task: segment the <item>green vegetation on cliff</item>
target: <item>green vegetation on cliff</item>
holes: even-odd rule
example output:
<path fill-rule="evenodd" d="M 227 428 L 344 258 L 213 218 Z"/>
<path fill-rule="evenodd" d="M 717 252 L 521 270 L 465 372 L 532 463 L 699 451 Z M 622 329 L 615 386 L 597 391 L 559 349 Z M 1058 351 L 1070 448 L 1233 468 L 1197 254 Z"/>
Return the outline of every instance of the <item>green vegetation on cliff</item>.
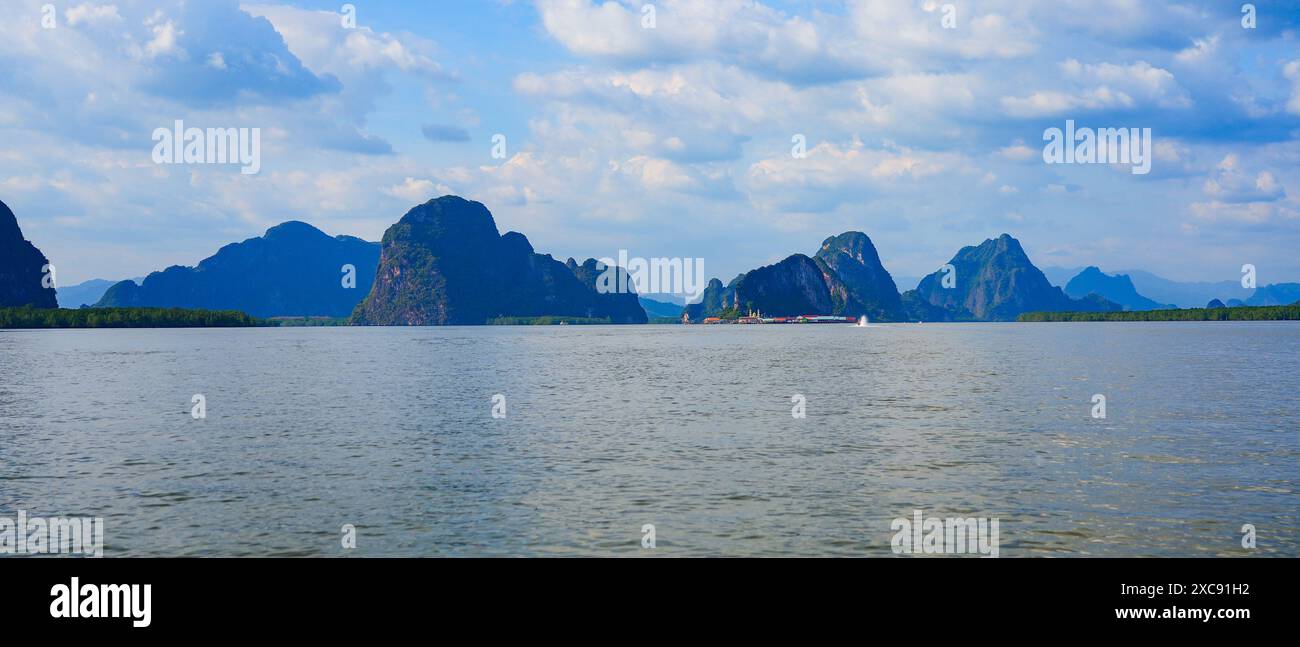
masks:
<path fill-rule="evenodd" d="M 558 325 L 562 324 L 575 325 L 605 325 L 614 323 L 607 317 L 600 318 L 580 317 L 551 316 L 517 317 L 510 317 L 498 317 L 487 320 L 487 325 Z"/>
<path fill-rule="evenodd" d="M 1127 321 L 1131 322 L 1148 321 L 1249 321 L 1272 320 L 1300 320 L 1300 305 L 1281 306 L 1177 309 L 1142 311 L 1088 312 L 1032 312 L 1021 314 L 1017 320 L 1023 322 L 1056 322 Z"/>
<path fill-rule="evenodd" d="M 238 311 L 191 310 L 175 308 L 110 308 L 46 309 L 27 307 L 0 308 L 0 329 L 79 328 L 176 328 L 199 327 L 247 327 L 272 325 Z"/>

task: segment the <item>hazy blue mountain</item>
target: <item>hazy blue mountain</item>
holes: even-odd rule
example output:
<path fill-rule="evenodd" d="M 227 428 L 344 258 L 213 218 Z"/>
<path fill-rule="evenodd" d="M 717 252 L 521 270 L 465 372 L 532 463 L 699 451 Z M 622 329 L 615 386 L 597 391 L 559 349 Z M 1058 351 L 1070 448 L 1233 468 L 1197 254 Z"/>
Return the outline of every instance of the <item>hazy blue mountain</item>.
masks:
<path fill-rule="evenodd" d="M 1240 307 L 1246 305 L 1245 302 L 1239 299 L 1229 299 L 1226 303 L 1226 307 Z"/>
<path fill-rule="evenodd" d="M 639 294 L 640 298 L 673 305 L 677 306 L 680 315 L 680 309 L 689 303 L 690 298 L 688 295 L 673 293 L 661 293 L 645 292 Z"/>
<path fill-rule="evenodd" d="M 24 238 L 15 216 L 8 206 L 0 201 L 0 307 L 24 306 L 29 305 L 40 308 L 57 308 L 56 289 L 42 287 L 46 275 L 43 269 L 49 262 L 42 252 Z"/>
<path fill-rule="evenodd" d="M 58 301 L 61 308 L 78 308 L 84 305 L 90 306 L 98 303 L 108 289 L 120 282 L 119 280 L 91 279 L 75 285 L 59 287 L 58 292 Z M 142 282 L 144 277 L 138 277 L 130 280 L 137 283 Z"/>
<path fill-rule="evenodd" d="M 1018 241 L 1006 233 L 995 239 L 987 240 L 977 246 L 961 248 L 949 263 L 955 268 L 954 287 L 948 289 L 941 284 L 946 272 L 940 270 L 922 279 L 914 294 L 904 296 L 905 301 L 914 305 L 908 316 L 923 319 L 934 311 L 917 310 L 916 305 L 923 304 L 942 309 L 950 320 L 1012 321 L 1021 313 L 1035 311 L 1088 311 L 1122 309 L 1119 305 L 1100 299 L 1073 300 L 1058 287 L 1051 285 L 1046 276 L 1033 265 Z"/>
<path fill-rule="evenodd" d="M 174 307 L 241 311 L 257 317 L 284 316 L 319 316 L 346 317 L 371 288 L 379 258 L 379 245 L 349 236 L 332 237 L 303 222 L 290 221 L 271 228 L 263 236 L 227 245 L 195 267 L 174 266 L 148 275 L 141 284 L 126 280 L 113 285 L 97 303 L 96 307 Z M 356 272 L 355 288 L 343 286 L 344 265 L 352 265 Z"/>
<path fill-rule="evenodd" d="M 859 317 L 865 315 L 874 321 L 901 321 L 904 317 L 897 285 L 881 263 L 878 253 L 868 236 L 860 232 L 851 231 L 826 239 L 813 259 L 821 271 L 832 302 L 831 314 Z"/>
<path fill-rule="evenodd" d="M 1158 302 L 1174 304 L 1183 308 L 1197 308 L 1212 298 L 1229 299 L 1248 299 L 1253 290 L 1241 287 L 1240 280 L 1228 280 L 1216 282 L 1179 282 L 1163 278 L 1149 272 L 1138 270 L 1124 270 L 1130 277 L 1136 289 L 1142 294 Z"/>
<path fill-rule="evenodd" d="M 1167 279 L 1145 270 L 1127 269 L 1116 273 L 1128 275 L 1136 291 L 1145 297 L 1158 303 L 1171 304 L 1181 308 L 1199 308 L 1212 299 L 1248 299 L 1253 293 L 1252 289 L 1242 288 L 1239 280 L 1227 280 L 1215 282 L 1183 282 Z M 1086 268 L 1080 267 L 1072 268 L 1049 267 L 1042 269 L 1053 285 L 1065 287 L 1071 279 Z"/>
<path fill-rule="evenodd" d="M 923 277 L 915 276 L 894 276 L 895 282 L 900 292 L 904 292 L 915 289 Z"/>
<path fill-rule="evenodd" d="M 1081 272 L 1085 268 L 1081 266 L 1068 268 L 1055 266 L 1040 268 L 1051 284 L 1060 287 L 1064 289 L 1070 280 Z"/>
<path fill-rule="evenodd" d="M 674 318 L 679 317 L 684 307 L 680 304 L 670 303 L 647 298 L 643 296 L 639 298 L 639 302 L 649 318 Z"/>
<path fill-rule="evenodd" d="M 525 236 L 515 231 L 500 235 L 491 214 L 482 204 L 454 196 L 443 196 L 412 208 L 384 234 L 376 279 L 367 297 L 354 309 L 352 323 L 360 325 L 410 325 L 483 324 L 492 318 L 552 316 L 609 318 L 616 323 L 644 323 L 648 320 L 630 285 L 627 293 L 602 293 L 595 288 L 600 277 L 594 258 L 580 265 L 571 259 L 569 265 L 535 252 Z"/>
<path fill-rule="evenodd" d="M 1205 305 L 1205 309 L 1215 309 L 1229 307 L 1222 302 L 1218 299 L 1213 299 Z"/>
<path fill-rule="evenodd" d="M 1278 283 L 1260 287 L 1248 298 L 1243 303 L 1248 306 L 1262 306 L 1289 305 L 1300 299 L 1300 283 Z"/>
<path fill-rule="evenodd" d="M 1144 310 L 1169 309 L 1175 306 L 1158 303 L 1139 294 L 1128 275 L 1107 275 L 1094 265 L 1086 268 L 1068 282 L 1064 289 L 1065 293 L 1072 298 L 1081 299 L 1090 294 L 1096 294 L 1129 310 L 1139 311 Z"/>

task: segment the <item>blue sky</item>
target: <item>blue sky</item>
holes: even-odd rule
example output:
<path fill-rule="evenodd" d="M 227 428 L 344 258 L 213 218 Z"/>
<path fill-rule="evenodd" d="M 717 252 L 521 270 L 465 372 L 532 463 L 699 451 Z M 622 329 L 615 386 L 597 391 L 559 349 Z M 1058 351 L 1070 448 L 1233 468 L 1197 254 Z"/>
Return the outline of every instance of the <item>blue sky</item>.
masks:
<path fill-rule="evenodd" d="M 15 210 L 26 233 L 59 267 L 60 283 L 137 276 L 174 264 L 193 264 L 222 246 L 291 219 L 374 240 L 413 205 L 446 192 L 485 202 L 503 229 L 525 232 L 537 249 L 561 257 L 644 256 L 703 257 L 708 275 L 725 278 L 799 251 L 811 254 L 825 237 L 854 228 L 872 236 L 889 271 L 909 277 L 934 271 L 960 248 L 1007 231 L 1021 240 L 1037 265 L 1139 268 L 1181 280 L 1232 280 L 1246 262 L 1257 266 L 1261 283 L 1300 280 L 1300 2 L 1257 2 L 1257 29 L 1241 27 L 1241 3 L 1149 0 L 767 2 L 728 0 L 655 2 L 655 29 L 641 27 L 641 1 L 537 0 L 426 3 L 355 1 L 357 28 L 343 28 L 339 2 L 55 1 L 56 28 L 43 29 L 41 0 L 7 2 L 0 30 L 0 198 Z M 1043 164 L 1043 131 L 1071 119 L 1081 126 L 1152 128 L 1156 150 L 1150 175 L 1133 175 L 1126 166 Z M 154 164 L 152 132 L 179 119 L 198 127 L 257 127 L 263 136 L 262 172 L 244 176 L 234 166 Z M 495 133 L 506 136 L 507 158 L 490 156 Z M 808 156 L 791 157 L 791 136 L 806 137 Z M 955 9 L 956 28 L 941 26 L 946 3 Z"/>

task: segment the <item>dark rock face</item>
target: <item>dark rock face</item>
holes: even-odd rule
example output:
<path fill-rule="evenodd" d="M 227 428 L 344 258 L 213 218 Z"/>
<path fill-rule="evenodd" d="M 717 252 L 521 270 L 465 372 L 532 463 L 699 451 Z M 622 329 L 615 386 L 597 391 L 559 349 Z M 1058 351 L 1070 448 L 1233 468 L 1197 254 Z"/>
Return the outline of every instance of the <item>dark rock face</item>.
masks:
<path fill-rule="evenodd" d="M 1101 299 L 1071 300 L 1061 289 L 1050 284 L 1045 275 L 1032 264 L 1018 241 L 1006 234 L 996 239 L 987 240 L 978 246 L 962 248 L 950 262 L 956 272 L 954 288 L 943 288 L 941 282 L 945 274 L 942 270 L 923 278 L 912 296 L 904 295 L 904 300 L 914 303 L 923 302 L 946 311 L 950 320 L 1013 321 L 1020 313 L 1036 311 L 1091 311 L 1116 309 L 1120 307 Z"/>
<path fill-rule="evenodd" d="M 195 267 L 174 266 L 148 275 L 140 286 L 132 281 L 119 282 L 107 291 L 95 307 L 171 307 L 242 311 L 257 317 L 286 316 L 319 316 L 346 317 L 369 291 L 379 259 L 379 245 L 349 236 L 331 237 L 306 223 L 290 221 L 269 229 L 264 236 L 227 245 Z M 355 288 L 343 287 L 343 265 L 352 265 L 356 272 Z"/>
<path fill-rule="evenodd" d="M 615 323 L 645 323 L 647 319 L 634 292 L 602 294 L 595 289 L 602 273 L 593 259 L 581 265 L 560 263 L 549 255 L 536 254 L 525 236 L 514 231 L 500 236 L 490 212 L 481 204 L 453 196 L 445 196 L 414 207 L 385 233 L 375 282 L 368 296 L 354 309 L 352 323 L 359 325 L 478 325 L 496 317 L 559 316 L 609 318 Z"/>
<path fill-rule="evenodd" d="M 1084 298 L 1071 301 L 1070 310 L 1077 312 L 1106 312 L 1123 311 L 1124 307 L 1122 305 L 1112 302 L 1101 296 L 1095 293 L 1091 293 Z"/>
<path fill-rule="evenodd" d="M 932 304 L 920 296 L 916 289 L 905 291 L 900 297 L 905 318 L 910 321 L 943 322 L 954 320 L 954 313 L 942 307 Z"/>
<path fill-rule="evenodd" d="M 1168 309 L 1177 307 L 1158 303 L 1139 294 L 1128 275 L 1122 274 L 1112 276 L 1104 273 L 1097 267 L 1091 266 L 1086 268 L 1068 282 L 1064 289 L 1065 293 L 1072 298 L 1080 299 L 1094 293 L 1129 310 L 1138 311 L 1145 310 Z"/>
<path fill-rule="evenodd" d="M 826 239 L 814 259 L 828 288 L 832 303 L 832 314 L 855 316 L 867 315 L 873 321 L 897 321 L 903 318 L 902 304 L 895 281 L 882 265 L 876 249 L 868 237 L 860 232 L 848 232 Z"/>
<path fill-rule="evenodd" d="M 735 303 L 743 314 L 753 311 L 769 316 L 788 316 L 804 314 L 830 314 L 833 306 L 821 269 L 811 258 L 802 254 L 795 254 L 776 264 L 759 268 L 746 273 L 735 286 Z"/>
<path fill-rule="evenodd" d="M 874 245 L 864 233 L 851 231 L 826 239 L 814 258 L 795 254 L 774 265 L 763 267 L 738 276 L 725 286 L 717 278 L 710 280 L 700 302 L 686 306 L 685 312 L 691 321 L 720 316 L 724 311 L 737 310 L 742 315 L 752 310 L 771 316 L 788 316 L 804 314 L 834 314 L 854 316 L 867 315 L 870 319 L 880 321 L 897 321 L 904 318 L 904 311 L 895 282 L 882 265 Z"/>
<path fill-rule="evenodd" d="M 0 307 L 32 306 L 39 308 L 57 308 L 56 289 L 42 286 L 46 275 L 44 268 L 49 262 L 42 252 L 24 238 L 15 216 L 8 206 L 0 201 Z"/>

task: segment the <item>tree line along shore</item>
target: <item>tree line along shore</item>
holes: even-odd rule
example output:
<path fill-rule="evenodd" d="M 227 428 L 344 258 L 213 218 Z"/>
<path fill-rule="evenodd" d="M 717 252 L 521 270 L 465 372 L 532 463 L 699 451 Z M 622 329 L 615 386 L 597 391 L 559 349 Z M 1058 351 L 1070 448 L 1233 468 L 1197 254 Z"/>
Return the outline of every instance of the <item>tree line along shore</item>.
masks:
<path fill-rule="evenodd" d="M 267 320 L 259 319 L 238 311 L 217 311 L 175 308 L 89 308 L 73 309 L 24 307 L 0 308 L 0 329 L 112 328 L 183 328 L 206 327 L 253 327 L 279 325 Z"/>
<path fill-rule="evenodd" d="M 1082 312 L 1033 312 L 1021 314 L 1016 320 L 1022 322 L 1140 322 L 1163 321 L 1253 321 L 1276 320 L 1300 320 L 1300 304 L 1282 306 L 1244 306 L 1217 308 L 1173 309 L 1142 311 Z"/>

